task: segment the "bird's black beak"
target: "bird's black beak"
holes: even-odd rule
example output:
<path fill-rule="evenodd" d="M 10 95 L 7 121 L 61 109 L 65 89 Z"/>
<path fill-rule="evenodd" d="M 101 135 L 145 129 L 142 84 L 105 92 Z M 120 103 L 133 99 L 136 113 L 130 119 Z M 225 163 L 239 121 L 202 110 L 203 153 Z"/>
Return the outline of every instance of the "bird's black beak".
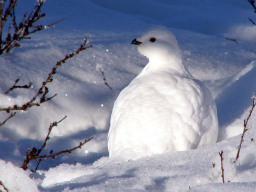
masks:
<path fill-rule="evenodd" d="M 131 44 L 138 45 L 142 44 L 142 42 L 141 42 L 136 39 L 134 39 L 131 43 Z"/>

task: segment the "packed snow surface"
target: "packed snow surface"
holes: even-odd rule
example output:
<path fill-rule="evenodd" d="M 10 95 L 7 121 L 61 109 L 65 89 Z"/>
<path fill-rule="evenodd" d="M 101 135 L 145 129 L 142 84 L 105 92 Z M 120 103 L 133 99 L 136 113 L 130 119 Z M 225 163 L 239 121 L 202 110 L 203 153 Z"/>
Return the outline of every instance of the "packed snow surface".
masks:
<path fill-rule="evenodd" d="M 0 107 L 23 103 L 31 99 L 48 75 L 55 63 L 78 48 L 86 36 L 93 47 L 80 53 L 64 64 L 58 69 L 53 81 L 49 85 L 49 95 L 58 94 L 53 100 L 25 111 L 18 111 L 16 116 L 0 127 L 0 190 L 5 191 L 4 186 L 10 191 L 96 191 L 228 191 L 239 192 L 243 191 L 256 192 L 256 128 L 256 114 L 254 110 L 247 125 L 248 130 L 244 136 L 239 159 L 234 163 L 243 130 L 243 123 L 250 113 L 253 96 L 256 90 L 255 44 L 256 28 L 247 18 L 256 19 L 256 15 L 248 1 L 232 0 L 196 0 L 192 1 L 186 0 L 175 1 L 171 0 L 132 0 L 128 1 L 76 0 L 52 0 L 46 2 L 42 8 L 46 15 L 41 22 L 47 24 L 65 18 L 65 20 L 50 28 L 31 35 L 31 40 L 23 40 L 20 47 L 7 54 L 0 55 Z M 179 43 L 184 66 L 192 76 L 205 84 L 211 92 L 216 103 L 219 126 L 219 132 L 217 143 L 185 151 L 168 152 L 134 160 L 124 161 L 119 158 L 109 158 L 107 137 L 110 126 L 110 118 L 114 103 L 120 93 L 143 69 L 149 61 L 146 57 L 139 54 L 136 47 L 130 42 L 149 29 L 156 26 L 164 26 L 173 33 Z M 44 159 L 40 164 L 36 173 L 29 171 L 35 169 L 36 162 L 30 162 L 28 170 L 24 171 L 20 168 L 28 148 L 40 148 L 51 123 L 59 120 L 67 115 L 66 119 L 53 129 L 46 147 L 42 153 L 56 152 L 76 146 L 83 140 L 93 137 L 91 141 L 71 154 L 65 154 L 52 159 Z M 22 14 L 32 9 L 36 1 L 21 1 L 16 8 L 17 20 L 22 19 Z M 3 93 L 10 88 L 18 77 L 20 85 L 34 83 L 30 90 L 17 89 L 7 95 Z M 225 184 L 222 183 L 221 160 L 219 154 L 223 150 L 223 160 Z M 1 111 L 0 122 L 10 115 Z M 182 114 L 190 111 L 181 110 Z M 111 88 L 105 85 L 106 81 Z M 104 72 L 105 84 L 102 72 Z"/>

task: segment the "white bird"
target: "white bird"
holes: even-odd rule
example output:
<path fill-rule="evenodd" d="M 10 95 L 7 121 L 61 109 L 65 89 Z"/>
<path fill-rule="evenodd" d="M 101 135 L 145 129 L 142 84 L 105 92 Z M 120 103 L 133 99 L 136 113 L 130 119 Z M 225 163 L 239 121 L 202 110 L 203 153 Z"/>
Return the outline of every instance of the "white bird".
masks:
<path fill-rule="evenodd" d="M 108 143 L 109 157 L 120 157 L 127 160 L 131 159 L 135 160 L 143 157 L 175 151 L 180 151 L 197 148 L 201 146 L 212 144 L 216 142 L 218 134 L 218 123 L 216 105 L 208 88 L 201 82 L 193 77 L 186 69 L 182 62 L 180 49 L 174 35 L 164 28 L 157 28 L 132 41 L 132 44 L 138 45 L 138 49 L 140 53 L 148 58 L 149 62 L 138 76 L 125 88 L 121 92 L 114 104 L 110 122 L 110 129 L 108 135 Z"/>

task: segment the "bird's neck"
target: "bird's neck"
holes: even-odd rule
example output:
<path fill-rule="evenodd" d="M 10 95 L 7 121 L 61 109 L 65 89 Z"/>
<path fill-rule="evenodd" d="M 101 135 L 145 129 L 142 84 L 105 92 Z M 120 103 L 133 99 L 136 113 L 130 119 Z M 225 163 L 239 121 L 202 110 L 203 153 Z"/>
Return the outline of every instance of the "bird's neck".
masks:
<path fill-rule="evenodd" d="M 189 73 L 183 64 L 181 58 L 171 58 L 160 61 L 159 60 L 159 59 L 150 58 L 149 62 L 143 70 L 141 75 L 148 74 L 156 72 L 162 71 L 179 74 L 191 76 L 190 75 Z"/>

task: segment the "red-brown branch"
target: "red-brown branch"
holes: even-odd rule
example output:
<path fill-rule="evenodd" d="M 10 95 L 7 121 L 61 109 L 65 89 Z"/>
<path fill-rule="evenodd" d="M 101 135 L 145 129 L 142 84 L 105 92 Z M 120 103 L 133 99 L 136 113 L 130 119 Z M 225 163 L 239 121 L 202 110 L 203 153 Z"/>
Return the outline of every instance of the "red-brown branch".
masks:
<path fill-rule="evenodd" d="M 33 9 L 29 14 L 25 13 L 19 23 L 17 23 L 16 18 L 15 8 L 17 5 L 17 0 L 9 0 L 9 4 L 5 7 L 6 0 L 4 0 L 4 1 L 0 3 L 0 55 L 6 52 L 7 53 L 14 48 L 20 46 L 19 42 L 23 39 L 30 39 L 29 35 L 30 35 L 36 32 L 50 27 L 63 20 L 63 19 L 52 23 L 47 25 L 40 25 L 36 24 L 39 20 L 43 18 L 45 15 L 44 13 L 41 13 L 41 9 L 45 2 L 46 1 L 40 0 L 38 0 Z M 2 39 L 2 35 L 4 27 L 6 23 L 9 18 L 10 18 L 10 24 L 7 31 L 7 34 L 4 40 Z"/>
<path fill-rule="evenodd" d="M 5 186 L 1 180 L 0 181 L 0 186 L 2 186 L 5 191 L 8 192 L 9 192 L 9 191 L 6 186 Z M 2 192 L 1 189 L 0 191 Z"/>
<path fill-rule="evenodd" d="M 2 126 L 8 121 L 16 115 L 16 112 L 13 112 L 15 113 L 11 113 L 3 122 L 0 122 L 0 128 Z"/>
<path fill-rule="evenodd" d="M 64 120 L 67 116 L 66 116 L 60 120 L 61 121 L 51 123 L 48 129 L 48 132 L 43 143 L 39 149 L 36 149 L 35 146 L 32 150 L 28 149 L 26 152 L 26 157 L 21 167 L 22 168 L 25 170 L 27 169 L 27 166 L 31 160 L 35 160 L 37 159 L 36 157 L 40 155 L 41 151 L 43 150 L 46 145 L 48 140 L 50 139 L 50 135 L 53 128 L 54 127 L 55 127 Z"/>
<path fill-rule="evenodd" d="M 53 81 L 53 77 L 56 73 L 57 69 L 68 60 L 70 59 L 81 52 L 82 51 L 92 47 L 91 45 L 87 45 L 87 38 L 85 38 L 83 42 L 78 49 L 70 54 L 67 54 L 62 60 L 58 61 L 52 69 L 45 81 L 42 82 L 41 86 L 33 97 L 27 102 L 20 106 L 16 105 L 4 108 L 0 108 L 0 111 L 5 111 L 8 113 L 11 111 L 17 111 L 22 110 L 26 111 L 27 109 L 32 107 L 35 106 L 40 106 L 41 104 L 46 102 L 49 101 L 56 96 L 58 95 L 56 94 L 50 97 L 47 97 L 48 92 L 49 94 L 49 88 L 48 90 L 47 84 Z"/>
<path fill-rule="evenodd" d="M 7 94 L 14 90 L 15 89 L 30 89 L 32 85 L 31 81 L 28 85 L 17 85 L 17 84 L 19 81 L 19 79 L 16 79 L 13 86 L 6 91 L 5 94 Z"/>
<path fill-rule="evenodd" d="M 223 156 L 223 152 L 222 150 L 219 154 L 221 159 L 221 171 L 222 175 L 221 173 L 222 181 L 224 183 L 225 183 L 224 172 L 223 160 L 224 160 Z"/>
<path fill-rule="evenodd" d="M 89 142 L 92 138 L 87 139 L 82 142 L 79 143 L 79 145 L 73 148 L 64 150 L 54 153 L 50 152 L 49 154 L 40 155 L 40 154 L 47 144 L 47 141 L 50 140 L 50 135 L 53 128 L 55 127 L 64 120 L 67 116 L 66 116 L 60 120 L 61 121 L 51 123 L 48 129 L 48 132 L 43 143 L 39 149 L 38 149 L 34 147 L 31 149 L 33 150 L 29 149 L 26 152 L 26 156 L 21 166 L 21 168 L 25 170 L 28 168 L 28 164 L 29 164 L 31 160 L 33 160 L 37 161 L 37 164 L 35 169 L 34 172 L 37 170 L 39 165 L 43 158 L 44 159 L 50 158 L 55 159 L 56 157 L 57 156 L 66 153 L 71 153 L 75 150 L 82 147 L 85 143 Z"/>
<path fill-rule="evenodd" d="M 254 10 L 255 13 L 256 11 L 255 1 L 253 0 L 248 0 L 249 4 L 250 3 Z"/>
<path fill-rule="evenodd" d="M 87 139 L 82 142 L 79 143 L 79 145 L 73 148 L 60 151 L 52 154 L 48 154 L 47 156 L 47 154 L 39 156 L 34 157 L 37 158 L 42 159 L 45 158 L 50 158 L 54 159 L 57 158 L 55 157 L 64 153 L 69 153 L 69 154 L 76 150 L 76 149 L 80 148 L 85 144 L 90 141 L 93 137 L 92 137 L 88 139 Z"/>
<path fill-rule="evenodd" d="M 108 83 L 105 77 L 104 71 L 99 67 L 100 72 L 101 72 L 104 83 L 111 91 L 112 89 L 112 88 Z"/>
<path fill-rule="evenodd" d="M 241 149 L 242 144 L 244 140 L 244 136 L 245 134 L 248 130 L 247 126 L 248 124 L 248 122 L 256 105 L 255 100 L 255 98 L 253 98 L 252 105 L 251 109 L 248 116 L 244 121 L 244 127 L 243 132 L 241 136 L 240 142 L 239 144 L 237 153 L 236 158 L 234 162 L 235 163 L 236 163 L 239 157 Z"/>
<path fill-rule="evenodd" d="M 253 8 L 255 13 L 256 13 L 256 11 L 255 0 L 248 0 L 249 4 L 250 3 Z M 256 25 L 256 23 L 250 18 L 248 18 L 250 22 L 254 25 Z"/>

